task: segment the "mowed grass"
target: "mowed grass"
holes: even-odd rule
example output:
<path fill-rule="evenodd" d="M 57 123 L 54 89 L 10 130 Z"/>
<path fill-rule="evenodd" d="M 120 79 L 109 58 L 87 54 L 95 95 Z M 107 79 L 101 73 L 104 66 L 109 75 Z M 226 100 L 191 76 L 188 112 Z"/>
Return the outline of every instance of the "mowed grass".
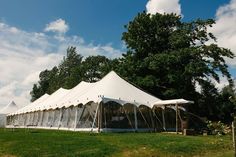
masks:
<path fill-rule="evenodd" d="M 233 156 L 233 151 L 230 136 L 186 136 L 162 133 L 99 133 L 101 134 L 93 133 L 85 133 L 64 131 L 42 130 L 34 130 L 16 129 L 14 132 L 9 129 L 0 129 L 0 156 L 9 157 L 19 156 L 24 157 L 72 157 L 76 156 L 87 157 L 100 157 L 104 156 L 121 157 L 144 157 L 142 156 L 165 157 L 180 156 L 187 157 L 191 156 L 208 157 L 228 157 Z"/>

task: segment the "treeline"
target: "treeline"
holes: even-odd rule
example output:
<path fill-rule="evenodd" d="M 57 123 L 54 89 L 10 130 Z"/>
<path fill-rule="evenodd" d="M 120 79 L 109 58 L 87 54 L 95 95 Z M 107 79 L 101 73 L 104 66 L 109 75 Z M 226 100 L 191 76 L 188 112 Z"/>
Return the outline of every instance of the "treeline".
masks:
<path fill-rule="evenodd" d="M 214 20 L 202 20 L 198 19 L 191 22 L 182 22 L 181 17 L 174 14 L 170 14 L 160 15 L 162 14 L 150 15 L 144 12 L 139 14 L 125 26 L 126 30 L 122 35 L 122 40 L 126 43 L 127 51 L 122 57 L 114 59 L 109 59 L 104 56 L 90 56 L 86 58 L 77 53 L 75 47 L 68 47 L 66 55 L 59 65 L 50 70 L 41 71 L 39 78 L 39 82 L 33 86 L 31 93 L 32 101 L 40 97 L 45 93 L 51 94 L 61 87 L 70 89 L 77 85 L 80 81 L 94 82 L 99 80 L 112 70 L 116 71 L 120 76 L 148 92 L 162 99 L 169 99 L 182 98 L 195 101 L 195 104 L 189 106 L 190 111 L 202 117 L 206 117 L 210 120 L 219 120 L 228 123 L 232 120 L 231 113 L 235 105 L 236 100 L 233 82 L 224 58 L 234 58 L 233 53 L 228 49 L 220 47 L 216 44 L 205 44 L 210 40 L 217 40 L 212 33 L 208 32 L 207 28 L 212 27 Z M 221 75 L 228 79 L 229 85 L 220 91 L 215 86 L 213 80 L 219 82 Z"/>
<path fill-rule="evenodd" d="M 31 92 L 31 101 L 33 101 L 40 97 L 44 94 L 46 93 L 51 94 L 60 88 L 70 89 L 72 88 L 82 81 L 91 82 L 95 82 L 99 80 L 109 72 L 112 68 L 111 64 L 113 61 L 108 59 L 104 56 L 92 56 L 88 57 L 83 60 L 83 56 L 77 53 L 76 48 L 77 47 L 68 47 L 66 55 L 63 59 L 59 65 L 54 67 L 50 70 L 45 70 L 40 73 L 39 78 L 40 79 L 38 83 L 34 84 L 33 88 Z"/>

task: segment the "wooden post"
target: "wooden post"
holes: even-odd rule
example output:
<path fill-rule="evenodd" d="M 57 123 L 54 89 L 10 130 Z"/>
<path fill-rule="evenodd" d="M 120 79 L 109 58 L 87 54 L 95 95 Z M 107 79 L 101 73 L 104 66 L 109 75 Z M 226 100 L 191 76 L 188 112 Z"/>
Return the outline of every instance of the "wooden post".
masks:
<path fill-rule="evenodd" d="M 134 112 L 135 126 L 135 131 L 139 130 L 138 129 L 137 115 L 137 110 L 135 104 L 134 107 Z"/>
<path fill-rule="evenodd" d="M 235 135 L 235 127 L 236 121 L 236 117 L 234 117 L 234 121 L 232 123 L 232 137 L 233 143 L 234 153 L 234 157 L 236 157 L 236 148 Z"/>
<path fill-rule="evenodd" d="M 178 134 L 178 104 L 176 104 L 176 134 Z"/>

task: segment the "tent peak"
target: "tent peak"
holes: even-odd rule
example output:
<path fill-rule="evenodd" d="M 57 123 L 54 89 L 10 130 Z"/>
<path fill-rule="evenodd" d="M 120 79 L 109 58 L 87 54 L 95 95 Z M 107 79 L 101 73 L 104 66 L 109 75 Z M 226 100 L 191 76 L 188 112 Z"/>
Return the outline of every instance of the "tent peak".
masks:
<path fill-rule="evenodd" d="M 10 106 L 16 106 L 16 104 L 13 100 L 7 105 Z"/>

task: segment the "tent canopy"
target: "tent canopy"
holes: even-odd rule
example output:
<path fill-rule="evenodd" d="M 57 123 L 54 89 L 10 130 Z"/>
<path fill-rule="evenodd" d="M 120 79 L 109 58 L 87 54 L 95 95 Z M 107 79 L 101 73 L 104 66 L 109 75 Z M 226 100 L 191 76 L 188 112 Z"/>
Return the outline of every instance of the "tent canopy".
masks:
<path fill-rule="evenodd" d="M 8 114 L 16 111 L 17 109 L 18 111 L 18 106 L 16 105 L 14 101 L 11 102 L 3 108 L 0 110 L 0 114 Z"/>
<path fill-rule="evenodd" d="M 69 90 L 61 88 L 56 91 L 50 95 L 45 94 L 37 100 L 11 115 L 30 112 L 47 110 L 72 106 L 75 106 L 81 104 L 85 105 L 89 102 L 99 103 L 101 102 L 105 103 L 111 101 L 117 102 L 122 105 L 127 104 L 133 104 L 137 106 L 144 105 L 150 108 L 154 106 L 166 104 L 171 103 L 173 104 L 190 102 L 183 99 L 169 100 L 164 101 L 149 94 L 141 90 L 123 79 L 119 76 L 113 71 L 112 71 L 99 81 L 94 83 L 89 83 L 82 81 L 75 87 Z"/>
<path fill-rule="evenodd" d="M 171 100 L 164 100 L 155 102 L 154 105 L 159 105 L 157 106 L 164 105 L 169 105 L 184 104 L 192 104 L 195 102 L 183 99 L 173 99 Z"/>
<path fill-rule="evenodd" d="M 27 105 L 24 107 L 18 110 L 16 113 L 20 114 L 21 113 L 29 112 L 32 107 L 37 106 L 42 102 L 46 100 L 50 95 L 46 94 L 45 94 L 33 102 L 28 105 Z"/>

